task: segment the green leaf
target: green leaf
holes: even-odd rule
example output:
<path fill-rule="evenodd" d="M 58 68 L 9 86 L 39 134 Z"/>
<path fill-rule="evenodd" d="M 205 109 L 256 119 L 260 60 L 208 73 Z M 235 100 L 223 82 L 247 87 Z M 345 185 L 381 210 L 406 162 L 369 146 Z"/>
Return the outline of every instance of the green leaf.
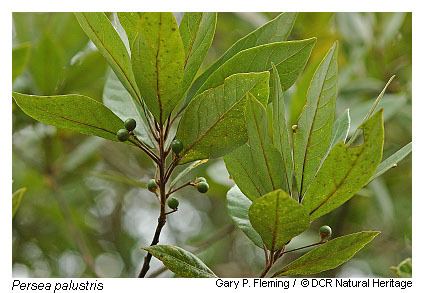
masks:
<path fill-rule="evenodd" d="M 134 99 L 136 99 L 140 104 L 142 103 L 136 81 L 135 82 L 134 74 L 132 70 L 130 58 L 123 42 L 107 17 L 104 13 L 94 12 L 74 13 L 81 27 L 94 44 L 95 44 L 99 51 L 105 58 L 118 78 Z"/>
<path fill-rule="evenodd" d="M 253 203 L 249 209 L 249 218 L 252 225 L 262 238 L 267 249 L 271 251 L 276 251 L 283 248 L 287 242 L 304 231 L 309 228 L 309 216 L 305 208 L 285 192 L 281 190 L 276 190 L 254 200 Z"/>
<path fill-rule="evenodd" d="M 403 278 L 411 278 L 412 276 L 412 260 L 411 258 L 407 258 L 404 260 L 396 266 L 391 267 L 391 268 L 398 277 Z"/>
<path fill-rule="evenodd" d="M 227 193 L 227 206 L 228 212 L 233 221 L 238 228 L 242 230 L 249 239 L 256 245 L 261 248 L 263 248 L 263 242 L 260 235 L 256 231 L 252 226 L 250 222 L 248 214 L 252 201 L 245 196 L 240 190 L 236 184 Z"/>
<path fill-rule="evenodd" d="M 184 76 L 182 89 L 182 93 L 185 93 L 190 86 L 208 51 L 208 50 L 212 43 L 215 32 L 215 30 L 217 19 L 217 13 L 185 12 L 179 28 L 185 51 Z"/>
<path fill-rule="evenodd" d="M 202 165 L 207 162 L 208 162 L 208 159 L 203 159 L 205 160 L 198 160 L 190 164 L 190 165 L 180 172 L 178 174 L 171 182 L 169 188 L 171 189 L 181 180 L 194 169 Z"/>
<path fill-rule="evenodd" d="M 410 142 L 388 158 L 379 164 L 374 175 L 371 177 L 368 183 L 376 178 L 380 176 L 390 169 L 396 166 L 398 162 L 399 162 L 405 158 L 412 150 L 412 142 Z"/>
<path fill-rule="evenodd" d="M 20 75 L 22 74 L 29 59 L 30 51 L 30 44 L 26 43 L 27 44 L 22 44 L 13 48 L 12 51 L 12 82 Z"/>
<path fill-rule="evenodd" d="M 25 188 L 20 188 L 12 194 L 12 218 L 14 217 L 19 207 L 22 200 L 23 196 L 25 193 L 27 189 Z"/>
<path fill-rule="evenodd" d="M 180 248 L 175 246 L 169 245 L 156 245 L 144 248 L 144 249 L 160 260 L 169 270 L 175 273 L 177 277 L 198 278 L 213 278 L 217 276 L 197 257 L 191 253 Z"/>
<path fill-rule="evenodd" d="M 97 136 L 117 142 L 116 132 L 123 127 L 123 122 L 109 109 L 102 104 L 88 97 L 74 94 L 70 95 L 56 96 L 41 96 L 29 95 L 13 92 L 12 95 L 18 105 L 26 114 L 39 121 L 48 124 L 77 131 L 84 134 Z"/>
<path fill-rule="evenodd" d="M 294 261 L 290 263 L 277 273 L 272 277 L 281 276 L 307 275 L 316 274 L 328 270 L 333 269 L 348 261 L 360 250 L 377 236 L 381 232 L 371 231 L 364 231 L 347 235 L 333 239 L 313 249 Z"/>
<path fill-rule="evenodd" d="M 137 103 L 119 81 L 115 74 L 111 71 L 108 75 L 105 84 L 103 92 L 103 103 L 117 115 L 120 119 L 124 121 L 128 118 L 132 118 L 136 120 L 137 125 L 134 131 L 137 136 L 150 147 L 155 145 L 154 138 L 152 137 L 147 125 L 148 122 L 141 105 Z"/>
<path fill-rule="evenodd" d="M 345 143 L 349 132 L 350 126 L 350 118 L 349 109 L 346 109 L 343 113 L 334 123 L 331 141 L 330 144 L 329 151 L 333 148 L 335 144 L 341 142 Z"/>
<path fill-rule="evenodd" d="M 285 177 L 287 187 L 289 192 L 291 193 L 292 182 L 293 172 L 293 158 L 291 142 L 290 138 L 291 134 L 291 128 L 290 131 L 287 125 L 286 113 L 285 96 L 282 90 L 279 76 L 277 68 L 272 63 L 273 67 L 272 73 L 274 80 L 274 88 L 272 96 L 271 94 L 272 106 L 272 132 L 273 143 L 281 154 L 283 159 L 284 163 L 281 170 L 282 175 Z"/>
<path fill-rule="evenodd" d="M 251 200 L 277 189 L 287 190 L 286 182 L 281 172 L 283 165 L 282 157 L 278 150 L 273 146 L 268 132 L 266 112 L 262 104 L 253 98 L 250 98 L 247 105 L 246 112 L 246 120 L 248 135 L 248 139 L 247 143 L 226 156 L 224 159 L 227 169 L 232 178 L 243 193 Z"/>
<path fill-rule="evenodd" d="M 118 12 L 117 14 L 120 23 L 124 29 L 127 36 L 128 42 L 131 49 L 134 45 L 134 42 L 138 34 L 138 28 L 140 24 L 141 16 L 140 18 L 140 13 L 136 12 Z"/>
<path fill-rule="evenodd" d="M 333 125 L 335 108 L 337 93 L 337 43 L 335 43 L 325 56 L 315 72 L 308 90 L 306 104 L 299 118 L 298 127 L 293 136 L 294 152 L 295 177 L 300 196 L 304 194 L 315 175 L 320 165 L 322 159 L 329 147 Z"/>
<path fill-rule="evenodd" d="M 192 99 L 194 95 L 213 72 L 215 71 L 228 60 L 241 51 L 264 44 L 276 42 L 280 42 L 286 40 L 290 33 L 294 24 L 297 14 L 295 13 L 282 13 L 272 20 L 240 39 L 235 43 L 214 63 L 203 73 L 195 80 L 187 96 L 187 103 Z"/>
<path fill-rule="evenodd" d="M 274 63 L 279 73 L 281 82 L 282 90 L 285 91 L 294 83 L 306 64 L 316 40 L 315 38 L 305 40 L 295 41 L 279 42 L 267 44 L 247 49 L 238 53 L 213 72 L 196 93 L 201 93 L 205 90 L 218 86 L 229 76 L 238 73 L 258 72 L 269 71 L 272 67 L 272 63 Z"/>
<path fill-rule="evenodd" d="M 101 179 L 114 182 L 133 187 L 140 188 L 146 188 L 147 184 L 136 179 L 132 178 L 129 177 L 118 172 L 110 171 L 109 172 L 97 173 L 98 172 L 91 174 L 94 176 Z"/>
<path fill-rule="evenodd" d="M 363 143 L 358 146 L 350 147 L 343 143 L 336 144 L 323 163 L 314 180 L 306 192 L 304 198 L 303 203 L 308 210 L 311 216 L 312 221 L 338 207 L 348 200 L 366 184 L 374 173 L 381 160 L 383 149 L 384 138 L 383 119 L 383 114 L 382 110 L 375 114 L 361 126 L 363 134 Z"/>
<path fill-rule="evenodd" d="M 183 44 L 175 17 L 169 12 L 159 13 L 138 13 L 139 19 L 137 26 L 137 34 L 133 42 L 130 42 L 131 48 L 131 59 L 133 71 L 136 77 L 136 81 L 147 106 L 157 121 L 163 124 L 178 103 L 182 96 L 182 85 L 184 70 L 184 63 L 185 57 Z"/>
<path fill-rule="evenodd" d="M 216 158 L 224 155 L 245 143 L 247 139 L 247 135 L 244 112 L 248 94 L 252 94 L 264 104 L 266 104 L 269 96 L 269 72 L 258 73 L 236 74 L 226 79 L 224 84 L 209 90 L 199 95 L 188 105 L 180 122 L 176 137 L 183 142 L 184 148 L 180 155 L 181 157 L 180 163 L 185 163 L 199 159 Z"/>

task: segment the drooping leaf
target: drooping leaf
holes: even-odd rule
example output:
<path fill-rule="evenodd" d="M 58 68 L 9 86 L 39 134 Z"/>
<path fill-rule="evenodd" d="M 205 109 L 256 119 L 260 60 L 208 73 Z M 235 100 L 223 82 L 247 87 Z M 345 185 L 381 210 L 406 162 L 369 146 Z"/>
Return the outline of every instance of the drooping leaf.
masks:
<path fill-rule="evenodd" d="M 27 189 L 25 187 L 19 189 L 12 194 L 12 218 L 14 217 L 21 203 L 23 196 L 25 193 Z"/>
<path fill-rule="evenodd" d="M 410 142 L 395 153 L 389 157 L 379 164 L 376 170 L 374 175 L 370 178 L 369 182 L 380 176 L 390 169 L 396 166 L 396 164 L 405 158 L 412 150 L 412 142 Z"/>
<path fill-rule="evenodd" d="M 279 75 L 277 69 L 273 63 L 273 68 L 272 75 L 274 79 L 274 85 L 273 94 L 271 95 L 272 107 L 272 132 L 273 144 L 281 154 L 283 159 L 284 165 L 281 169 L 281 173 L 285 178 L 289 193 L 291 193 L 292 182 L 293 172 L 293 157 L 290 136 L 291 136 L 291 132 L 288 128 L 286 116 L 285 96 L 282 90 Z"/>
<path fill-rule="evenodd" d="M 153 139 L 147 125 L 147 119 L 141 105 L 134 100 L 115 75 L 111 70 L 106 80 L 103 92 L 103 103 L 117 115 L 120 119 L 124 121 L 129 118 L 132 118 L 136 120 L 136 128 L 134 131 L 139 138 L 149 146 L 154 146 L 154 137 Z"/>
<path fill-rule="evenodd" d="M 11 94 L 19 107 L 28 115 L 41 122 L 63 128 L 74 130 L 84 134 L 97 136 L 114 141 L 117 141 L 116 135 L 117 131 L 123 127 L 123 122 L 109 109 L 102 104 L 88 97 L 79 95 L 47 96 L 41 96 L 27 95 L 14 92 Z"/>
<path fill-rule="evenodd" d="M 118 34 L 105 14 L 97 12 L 84 12 L 80 13 L 74 13 L 81 27 L 94 44 L 95 44 L 99 51 L 105 58 L 118 78 L 134 99 L 136 99 L 141 105 L 141 100 L 140 95 L 131 65 L 131 61 L 124 44 Z"/>
<path fill-rule="evenodd" d="M 282 90 L 287 90 L 296 80 L 298 76 L 302 71 L 309 58 L 312 49 L 316 41 L 315 37 L 307 40 L 279 42 L 262 45 L 241 51 L 235 55 L 213 72 L 196 93 L 201 93 L 206 90 L 217 86 L 223 82 L 228 76 L 238 73 L 258 72 L 269 71 L 272 67 L 272 63 L 274 63 L 279 72 Z"/>
<path fill-rule="evenodd" d="M 334 123 L 331 141 L 330 144 L 329 150 L 331 150 L 334 145 L 340 142 L 341 142 L 345 143 L 349 132 L 350 126 L 350 118 L 349 109 L 346 109 L 343 113 Z"/>
<path fill-rule="evenodd" d="M 228 171 L 232 178 L 243 193 L 252 201 L 256 198 L 277 189 L 287 190 L 286 182 L 281 171 L 284 167 L 282 157 L 278 150 L 273 146 L 268 132 L 266 112 L 262 104 L 253 98 L 250 98 L 246 108 L 246 121 L 248 136 L 247 143 L 229 154 L 225 156 L 224 160 Z"/>
<path fill-rule="evenodd" d="M 149 13 L 138 13 L 139 18 L 136 34 L 134 41 L 130 42 L 131 52 L 131 62 L 136 81 L 145 102 L 147 106 L 157 121 L 163 124 L 178 103 L 182 96 L 182 85 L 184 70 L 184 64 L 185 56 L 183 43 L 178 29 L 178 25 L 174 16 L 171 12 Z"/>
<path fill-rule="evenodd" d="M 323 163 L 314 180 L 306 192 L 304 198 L 303 203 L 308 210 L 311 216 L 312 221 L 338 207 L 348 200 L 367 183 L 375 171 L 381 160 L 384 140 L 383 117 L 382 110 L 375 114 L 361 126 L 363 134 L 363 143 L 358 146 L 349 146 L 341 142 L 335 145 Z"/>
<path fill-rule="evenodd" d="M 194 169 L 202 165 L 207 162 L 208 162 L 208 159 L 203 159 L 205 160 L 199 160 L 192 163 L 187 167 L 185 168 L 180 172 L 177 175 L 171 182 L 169 188 L 171 189 L 181 180 Z"/>
<path fill-rule="evenodd" d="M 259 198 L 255 199 L 249 209 L 249 218 L 253 227 L 260 235 L 267 249 L 271 251 L 275 251 L 284 247 L 287 242 L 304 231 L 309 228 L 309 216 L 305 208 L 285 192 L 281 190 L 275 190 Z"/>
<path fill-rule="evenodd" d="M 265 24 L 234 43 L 223 55 L 195 80 L 187 96 L 187 104 L 194 96 L 194 95 L 212 73 L 218 69 L 223 64 L 239 52 L 246 49 L 269 43 L 285 41 L 289 35 L 294 24 L 297 14 L 295 13 L 283 13 Z"/>
<path fill-rule="evenodd" d="M 220 157 L 231 151 L 246 142 L 247 138 L 247 134 L 245 122 L 245 106 L 249 92 L 264 104 L 266 104 L 269 96 L 269 72 L 256 73 L 236 74 L 226 79 L 223 84 L 215 88 L 209 90 L 199 95 L 188 105 L 180 122 L 176 137 L 183 142 L 184 148 L 180 155 L 181 157 L 180 163 L 186 163 L 194 160 Z"/>
<path fill-rule="evenodd" d="M 156 245 L 144 248 L 144 249 L 160 260 L 169 270 L 175 273 L 177 277 L 196 278 L 213 278 L 217 276 L 197 257 L 191 253 L 180 248 L 175 246 L 169 245 Z"/>
<path fill-rule="evenodd" d="M 215 32 L 215 30 L 217 19 L 217 13 L 197 12 L 185 12 L 179 27 L 185 51 L 184 76 L 182 88 L 182 93 L 184 94 L 190 86 L 193 80 L 205 57 L 208 50 L 212 43 Z"/>
<path fill-rule="evenodd" d="M 396 266 L 392 266 L 391 269 L 396 275 L 397 277 L 404 278 L 411 278 L 412 276 L 412 259 L 410 258 L 406 258 Z"/>
<path fill-rule="evenodd" d="M 22 74 L 29 59 L 30 51 L 30 44 L 26 43 L 15 47 L 12 50 L 12 82 L 20 75 Z"/>
<path fill-rule="evenodd" d="M 313 77 L 307 93 L 307 97 L 306 104 L 299 118 L 298 127 L 293 136 L 295 176 L 298 190 L 302 197 L 315 175 L 320 165 L 322 158 L 326 153 L 330 143 L 333 126 L 335 107 L 337 92 L 337 43 L 335 43 L 326 55 L 318 67 Z"/>
<path fill-rule="evenodd" d="M 373 240 L 380 232 L 372 231 L 364 231 L 347 235 L 333 239 L 313 249 L 294 261 L 290 263 L 281 270 L 273 275 L 275 276 L 284 276 L 307 275 L 315 274 L 335 268 L 348 261 L 360 250 L 367 244 Z"/>
<path fill-rule="evenodd" d="M 256 245 L 261 248 L 263 248 L 263 242 L 260 236 L 252 226 L 250 222 L 248 212 L 251 205 L 252 201 L 245 196 L 235 184 L 227 193 L 227 206 L 228 212 L 233 221 L 238 228 L 242 230 L 251 241 Z"/>

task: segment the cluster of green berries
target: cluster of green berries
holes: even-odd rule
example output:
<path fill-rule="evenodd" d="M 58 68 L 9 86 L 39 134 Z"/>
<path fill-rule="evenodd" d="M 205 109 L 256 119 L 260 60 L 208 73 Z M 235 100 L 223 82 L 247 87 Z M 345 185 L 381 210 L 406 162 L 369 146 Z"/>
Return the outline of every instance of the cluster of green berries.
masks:
<path fill-rule="evenodd" d="M 320 227 L 319 232 L 321 238 L 321 242 L 325 242 L 328 241 L 332 234 L 332 228 L 326 225 Z"/>
<path fill-rule="evenodd" d="M 136 128 L 136 121 L 132 118 L 128 118 L 124 123 L 124 129 L 119 129 L 117 132 L 117 139 L 122 142 L 124 142 L 128 140 L 132 131 Z"/>

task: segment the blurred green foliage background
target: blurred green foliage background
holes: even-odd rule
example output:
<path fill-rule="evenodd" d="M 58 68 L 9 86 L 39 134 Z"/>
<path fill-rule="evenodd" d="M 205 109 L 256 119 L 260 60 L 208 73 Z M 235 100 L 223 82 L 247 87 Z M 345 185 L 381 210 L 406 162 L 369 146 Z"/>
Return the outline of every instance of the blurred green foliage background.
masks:
<path fill-rule="evenodd" d="M 153 176 L 154 168 L 146 156 L 132 147 L 47 126 L 34 121 L 13 104 L 13 191 L 23 187 L 28 188 L 13 222 L 13 277 L 133 277 L 138 273 L 144 255 L 141 248 L 150 242 L 157 221 L 158 201 L 142 186 Z M 304 74 L 290 91 L 290 120 L 294 123 L 303 106 L 308 83 L 317 64 L 334 41 L 339 39 L 339 95 L 337 109 L 339 114 L 350 107 L 353 130 L 357 126 L 372 102 L 391 75 L 396 74 L 396 79 L 392 82 L 382 103 L 385 110 L 385 158 L 412 140 L 411 93 L 412 42 L 411 13 L 300 13 L 289 39 L 298 39 L 316 36 L 318 40 Z M 13 38 L 14 90 L 38 95 L 81 93 L 101 101 L 104 84 L 108 73 L 108 66 L 82 31 L 71 13 L 13 13 Z M 350 262 L 338 269 L 327 272 L 324 276 L 394 276 L 389 268 L 411 255 L 411 180 L 411 155 L 398 166 L 372 182 L 350 201 L 311 227 L 309 231 L 290 244 L 295 247 L 318 240 L 318 227 L 323 224 L 331 225 L 336 236 L 363 230 L 381 230 L 381 235 Z M 161 238 L 161 243 L 175 244 L 198 254 L 218 275 L 223 277 L 256 276 L 263 265 L 263 252 L 250 243 L 242 232 L 235 230 L 227 214 L 225 195 L 232 184 L 221 160 L 213 160 L 195 170 L 197 175 L 206 177 L 212 188 L 206 196 L 188 189 L 175 195 L 180 201 L 180 211 L 170 216 Z M 238 39 L 273 17 L 277 13 L 220 13 L 214 42 L 202 69 L 210 64 Z M 151 272 L 160 276 L 172 276 L 170 272 L 162 271 L 160 262 L 153 260 Z"/>

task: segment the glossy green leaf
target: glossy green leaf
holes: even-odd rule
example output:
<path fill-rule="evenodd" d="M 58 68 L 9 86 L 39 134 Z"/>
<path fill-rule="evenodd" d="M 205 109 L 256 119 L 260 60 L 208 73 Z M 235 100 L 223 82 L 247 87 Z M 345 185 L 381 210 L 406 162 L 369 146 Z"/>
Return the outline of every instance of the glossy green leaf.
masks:
<path fill-rule="evenodd" d="M 410 142 L 395 153 L 389 157 L 379 164 L 376 170 L 374 175 L 371 177 L 369 181 L 371 181 L 380 176 L 389 170 L 397 165 L 397 163 L 404 159 L 412 150 L 412 142 Z"/>
<path fill-rule="evenodd" d="M 135 99 L 141 103 L 140 95 L 131 65 L 131 61 L 124 44 L 118 34 L 105 14 L 98 12 L 85 12 L 83 13 L 75 13 L 75 15 L 82 28 L 87 35 L 96 46 L 100 52 L 105 58 L 118 78 L 134 99 Z"/>
<path fill-rule="evenodd" d="M 47 96 L 41 96 L 27 95 L 14 92 L 12 95 L 17 104 L 26 114 L 39 121 L 48 124 L 77 131 L 84 134 L 97 136 L 117 142 L 116 136 L 116 132 L 123 127 L 123 122 L 109 109 L 102 104 L 88 97 L 79 95 Z"/>
<path fill-rule="evenodd" d="M 337 43 L 335 43 L 324 58 L 318 67 L 312 79 L 310 86 L 308 90 L 306 104 L 299 118 L 298 127 L 293 136 L 295 176 L 298 190 L 301 196 L 304 194 L 315 175 L 320 165 L 322 159 L 326 153 L 330 143 L 333 126 L 335 108 L 337 93 Z"/>
<path fill-rule="evenodd" d="M 194 95 L 213 72 L 215 71 L 223 64 L 239 52 L 257 46 L 275 42 L 285 41 L 289 35 L 293 27 L 297 14 L 295 13 L 283 13 L 278 16 L 234 43 L 224 54 L 203 73 L 196 79 L 187 97 L 187 103 L 192 99 Z"/>
<path fill-rule="evenodd" d="M 338 207 L 348 200 L 366 184 L 372 176 L 381 160 L 383 149 L 384 138 L 383 119 L 383 114 L 382 110 L 375 114 L 360 127 L 363 133 L 363 143 L 358 146 L 349 146 L 343 143 L 339 143 L 335 145 L 323 163 L 314 180 L 306 192 L 304 198 L 303 203 L 310 213 L 312 221 Z"/>
<path fill-rule="evenodd" d="M 350 118 L 349 109 L 346 109 L 343 113 L 334 123 L 331 141 L 330 144 L 329 150 L 333 148 L 334 145 L 340 142 L 341 142 L 345 143 L 349 132 L 350 126 Z"/>
<path fill-rule="evenodd" d="M 293 173 L 293 156 L 291 143 L 292 143 L 290 139 L 291 135 L 291 129 L 289 130 L 287 123 L 286 115 L 286 111 L 285 96 L 282 90 L 279 75 L 276 67 L 273 65 L 272 75 L 274 79 L 274 85 L 273 92 L 271 96 L 272 106 L 272 133 L 273 143 L 281 154 L 283 159 L 284 164 L 281 169 L 282 176 L 284 176 L 288 190 L 291 194 L 292 181 Z"/>
<path fill-rule="evenodd" d="M 232 178 L 243 193 L 252 201 L 256 198 L 277 189 L 287 190 L 286 182 L 281 172 L 283 165 L 282 157 L 278 150 L 273 145 L 268 132 L 266 112 L 262 104 L 253 98 L 250 98 L 246 108 L 246 121 L 248 136 L 247 143 L 229 154 L 225 156 L 224 160 L 228 171 Z"/>
<path fill-rule="evenodd" d="M 213 278 L 217 276 L 197 257 L 191 253 L 180 248 L 175 246 L 169 245 L 154 245 L 143 249 L 162 261 L 164 265 L 178 277 L 195 278 Z"/>
<path fill-rule="evenodd" d="M 223 82 L 228 76 L 238 73 L 258 72 L 269 71 L 272 67 L 272 63 L 274 63 L 279 72 L 282 89 L 287 90 L 296 80 L 298 76 L 302 71 L 308 60 L 312 49 L 316 41 L 315 37 L 307 40 L 280 42 L 267 44 L 247 49 L 238 53 L 213 72 L 196 93 L 200 93 L 208 89 L 215 87 Z"/>
<path fill-rule="evenodd" d="M 182 89 L 182 93 L 185 93 L 190 86 L 208 51 L 208 50 L 212 43 L 215 32 L 215 30 L 217 19 L 217 12 L 210 13 L 204 12 L 185 12 L 179 27 L 181 36 L 184 46 L 185 53 L 184 74 Z"/>
<path fill-rule="evenodd" d="M 309 228 L 309 216 L 307 211 L 304 207 L 282 190 L 275 190 L 259 198 L 255 199 L 249 209 L 249 218 L 252 225 L 262 238 L 267 249 L 271 251 L 275 251 L 283 248 L 287 242 L 304 231 Z"/>
<path fill-rule="evenodd" d="M 138 34 L 138 28 L 140 24 L 141 17 L 140 13 L 136 12 L 118 12 L 117 14 L 118 16 L 119 22 L 124 29 L 128 39 L 129 47 L 131 48 L 134 46 L 134 42 Z"/>
<path fill-rule="evenodd" d="M 245 106 L 249 92 L 263 103 L 261 104 L 266 104 L 269 96 L 269 72 L 258 73 L 236 74 L 226 79 L 224 84 L 209 90 L 199 95 L 188 105 L 180 122 L 176 137 L 183 142 L 184 148 L 180 155 L 181 157 L 180 163 L 186 163 L 194 160 L 219 157 L 224 155 L 246 142 L 247 138 L 247 134 L 245 120 Z"/>
<path fill-rule="evenodd" d="M 12 218 L 14 217 L 21 203 L 23 196 L 25 193 L 27 189 L 25 188 L 20 188 L 12 194 Z"/>
<path fill-rule="evenodd" d="M 182 97 L 182 85 L 184 70 L 184 64 L 185 56 L 183 43 L 181 38 L 176 20 L 172 13 L 168 12 L 159 13 L 138 13 L 139 19 L 137 27 L 137 34 L 133 42 L 130 43 L 131 47 L 131 59 L 133 71 L 142 96 L 148 108 L 158 122 L 163 123 L 169 116 Z"/>
<path fill-rule="evenodd" d="M 364 231 L 347 235 L 333 239 L 313 249 L 294 261 L 290 263 L 281 270 L 273 275 L 275 276 L 284 276 L 307 275 L 315 274 L 335 268 L 348 261 L 360 250 L 367 244 L 373 240 L 380 232 L 372 231 Z"/>
<path fill-rule="evenodd" d="M 13 48 L 12 51 L 12 82 L 20 75 L 22 74 L 29 59 L 30 51 L 30 44 L 26 43 L 27 44 L 22 44 Z"/>
<path fill-rule="evenodd" d="M 140 104 L 135 101 L 122 85 L 112 70 L 108 75 L 105 84 L 103 92 L 103 103 L 117 115 L 120 119 L 124 121 L 129 118 L 135 119 L 137 124 L 136 128 L 134 131 L 139 138 L 149 146 L 154 146 L 154 138 L 151 137 L 150 131 L 147 125 L 147 119 Z"/>
<path fill-rule="evenodd" d="M 248 238 L 256 245 L 261 248 L 263 248 L 263 242 L 260 235 L 256 231 L 252 226 L 250 222 L 248 213 L 251 205 L 252 201 L 243 194 L 240 190 L 236 184 L 227 193 L 227 206 L 228 212 L 233 221 L 238 228 L 243 231 Z"/>

